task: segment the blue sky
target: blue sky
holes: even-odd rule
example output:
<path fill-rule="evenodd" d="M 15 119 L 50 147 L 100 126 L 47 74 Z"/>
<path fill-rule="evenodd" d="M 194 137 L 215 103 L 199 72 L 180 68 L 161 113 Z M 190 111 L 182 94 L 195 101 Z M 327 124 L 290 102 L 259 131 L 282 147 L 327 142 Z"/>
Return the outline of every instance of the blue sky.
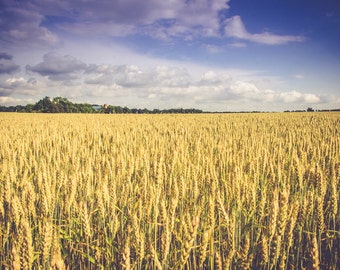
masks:
<path fill-rule="evenodd" d="M 74 102 L 104 103 L 138 108 L 195 108 L 212 111 L 231 111 L 252 110 L 275 111 L 304 109 L 311 107 L 318 109 L 340 108 L 340 3 L 336 0 L 270 0 L 185 0 L 160 1 L 156 0 L 96 0 L 51 1 L 47 0 L 18 1 L 0 0 L 0 105 L 9 105 L 33 103 L 46 96 L 63 96 Z"/>

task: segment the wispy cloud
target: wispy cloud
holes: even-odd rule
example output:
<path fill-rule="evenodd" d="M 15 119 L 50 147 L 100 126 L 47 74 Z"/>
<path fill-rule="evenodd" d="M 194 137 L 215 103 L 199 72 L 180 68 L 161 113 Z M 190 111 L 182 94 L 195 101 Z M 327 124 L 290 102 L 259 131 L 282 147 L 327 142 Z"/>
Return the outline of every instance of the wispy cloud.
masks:
<path fill-rule="evenodd" d="M 244 48 L 248 46 L 244 43 L 242 42 L 241 42 L 234 42 L 227 45 L 232 48 Z"/>
<path fill-rule="evenodd" d="M 206 44 L 202 46 L 206 51 L 212 54 L 216 54 L 219 53 L 223 51 L 223 47 L 215 45 L 210 44 Z"/>
<path fill-rule="evenodd" d="M 225 34 L 229 37 L 253 42 L 258 43 L 269 45 L 278 45 L 285 44 L 291 42 L 300 42 L 305 40 L 304 36 L 282 35 L 277 35 L 269 32 L 265 32 L 257 34 L 253 34 L 248 32 L 240 16 L 233 16 L 232 18 L 228 18 L 225 22 Z"/>
<path fill-rule="evenodd" d="M 304 79 L 304 75 L 300 74 L 296 74 L 295 73 L 294 78 L 299 79 Z"/>

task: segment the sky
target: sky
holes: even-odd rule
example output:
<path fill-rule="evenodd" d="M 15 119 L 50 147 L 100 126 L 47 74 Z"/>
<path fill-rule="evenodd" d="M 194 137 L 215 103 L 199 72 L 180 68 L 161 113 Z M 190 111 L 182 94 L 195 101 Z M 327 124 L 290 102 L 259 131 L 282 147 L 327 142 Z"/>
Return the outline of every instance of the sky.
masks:
<path fill-rule="evenodd" d="M 275 111 L 312 109 L 331 109 L 340 108 L 340 2 L 336 0 L 169 0 L 71 0 L 0 0 L 0 104 L 5 106 L 34 103 L 46 96 L 52 97 L 61 96 L 75 103 L 106 104 L 148 109 L 193 108 L 209 111 Z"/>

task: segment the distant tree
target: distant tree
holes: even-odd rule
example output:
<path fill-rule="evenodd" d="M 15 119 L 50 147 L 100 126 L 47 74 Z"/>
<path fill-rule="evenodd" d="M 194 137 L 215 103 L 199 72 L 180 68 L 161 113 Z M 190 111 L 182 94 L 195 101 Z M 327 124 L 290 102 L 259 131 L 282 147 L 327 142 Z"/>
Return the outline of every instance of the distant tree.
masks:
<path fill-rule="evenodd" d="M 84 113 L 91 113 L 95 112 L 91 105 L 89 104 L 77 104 L 77 106 L 79 110 L 79 112 Z"/>
<path fill-rule="evenodd" d="M 22 105 L 18 105 L 14 107 L 16 108 L 15 111 L 18 112 L 26 112 L 26 107 Z"/>
<path fill-rule="evenodd" d="M 120 106 L 115 106 L 114 108 L 116 113 L 121 114 L 119 113 L 123 113 L 123 108 Z"/>
<path fill-rule="evenodd" d="M 28 104 L 24 107 L 26 107 L 26 112 L 32 112 L 33 110 L 34 104 Z"/>
<path fill-rule="evenodd" d="M 314 112 L 313 108 L 309 107 L 307 108 L 307 112 Z"/>
<path fill-rule="evenodd" d="M 54 109 L 55 111 L 53 112 L 66 113 L 72 112 L 71 109 L 73 105 L 73 104 L 65 98 L 60 97 L 56 97 L 54 98 L 53 99 L 53 103 L 55 108 Z"/>
<path fill-rule="evenodd" d="M 177 108 L 175 109 L 166 109 L 162 110 L 158 109 L 148 110 L 147 108 L 141 109 L 135 108 L 131 109 L 127 107 L 115 106 L 104 104 L 104 106 L 97 105 L 102 108 L 96 108 L 92 105 L 85 103 L 73 103 L 65 98 L 61 97 L 57 97 L 51 98 L 47 96 L 33 104 L 28 104 L 25 106 L 20 105 L 7 107 L 5 106 L 0 106 L 0 112 L 32 112 L 55 113 L 112 113 L 127 114 L 131 113 L 138 114 L 145 114 L 176 113 L 202 113 L 202 110 Z"/>
<path fill-rule="evenodd" d="M 46 96 L 46 97 L 40 100 L 34 105 L 33 110 L 40 112 L 49 113 L 47 112 L 52 112 L 52 104 L 53 104 L 50 97 Z"/>

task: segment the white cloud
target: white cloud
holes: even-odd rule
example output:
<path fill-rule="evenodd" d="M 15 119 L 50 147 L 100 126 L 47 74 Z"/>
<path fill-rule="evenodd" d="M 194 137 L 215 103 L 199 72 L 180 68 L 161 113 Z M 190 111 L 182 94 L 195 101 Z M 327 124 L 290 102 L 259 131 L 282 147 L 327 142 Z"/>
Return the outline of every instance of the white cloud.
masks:
<path fill-rule="evenodd" d="M 313 94 L 309 93 L 304 93 L 300 92 L 293 90 L 295 91 L 283 92 L 278 94 L 278 100 L 281 101 L 285 103 L 296 103 L 301 102 L 309 104 L 312 103 L 317 103 L 321 101 L 319 97 Z"/>
<path fill-rule="evenodd" d="M 155 62 L 146 66 L 140 65 L 88 64 L 71 55 L 49 53 L 44 56 L 43 61 L 35 65 L 27 67 L 28 71 L 37 75 L 35 79 L 28 79 L 12 76 L 5 78 L 0 86 L 0 96 L 16 98 L 21 95 L 35 95 L 62 96 L 77 101 L 88 101 L 118 105 L 127 105 L 131 107 L 163 108 L 178 107 L 193 107 L 208 110 L 281 110 L 290 109 L 294 106 L 304 109 L 308 106 L 320 104 L 328 104 L 337 100 L 326 95 L 322 97 L 314 94 L 300 91 L 280 90 L 280 85 L 275 83 L 279 78 L 264 76 L 259 72 L 240 70 L 224 70 L 208 69 L 201 67 L 186 66 L 182 63 L 169 62 L 162 64 Z"/>
<path fill-rule="evenodd" d="M 319 98 L 317 95 L 308 93 L 304 93 L 303 96 L 303 101 L 306 103 L 315 104 L 321 102 L 320 96 Z"/>
<path fill-rule="evenodd" d="M 314 104 L 322 102 L 321 98 L 313 94 L 296 91 L 276 91 L 266 88 L 262 89 L 252 82 L 244 80 L 238 80 L 230 74 L 211 70 L 203 73 L 198 80 L 194 79 L 187 70 L 174 67 L 164 66 L 155 67 L 151 69 L 147 69 L 137 66 L 113 66 L 106 65 L 102 66 L 98 66 L 87 75 L 88 77 L 85 81 L 87 85 L 94 84 L 97 89 L 92 91 L 94 96 L 103 95 L 108 97 L 119 96 L 121 97 L 138 98 L 144 103 L 149 100 L 151 106 L 155 106 L 156 103 L 165 106 L 184 104 L 197 107 L 205 106 L 214 104 L 217 105 L 235 103 L 242 107 L 246 104 L 251 104 L 258 107 L 268 108 L 276 104 L 287 104 Z"/>
<path fill-rule="evenodd" d="M 304 75 L 300 74 L 296 74 L 295 76 L 294 74 L 294 78 L 299 79 L 304 79 Z"/>
<path fill-rule="evenodd" d="M 190 76 L 187 70 L 183 68 L 172 67 L 164 66 L 159 66 L 151 70 L 150 76 L 155 78 L 154 79 L 154 83 L 159 85 L 176 88 L 177 87 L 185 87 L 190 84 L 190 80 L 191 80 Z"/>
<path fill-rule="evenodd" d="M 22 99 L 14 98 L 7 96 L 1 96 L 0 94 L 0 104 L 3 104 L 8 106 L 12 105 L 16 106 L 14 105 L 22 104 L 23 100 Z"/>
<path fill-rule="evenodd" d="M 10 77 L 12 78 L 8 78 L 5 82 L 5 86 L 6 84 L 8 88 L 17 88 L 25 84 L 26 82 L 26 80 L 24 78 L 20 77 L 19 78 L 15 77 Z"/>
<path fill-rule="evenodd" d="M 269 45 L 278 45 L 285 44 L 291 42 L 300 42 L 304 40 L 303 36 L 282 35 L 278 35 L 267 32 L 265 32 L 258 34 L 253 34 L 249 33 L 244 25 L 240 16 L 234 16 L 225 20 L 225 34 L 229 37 L 231 37 L 243 40 Z"/>
<path fill-rule="evenodd" d="M 5 96 L 10 96 L 15 94 L 20 95 L 26 95 L 33 96 L 42 92 L 44 90 L 40 87 L 42 87 L 42 84 L 38 82 L 35 78 L 32 78 L 26 79 L 22 77 L 10 77 L 1 82 L 0 80 L 0 96 L 4 97 Z"/>
<path fill-rule="evenodd" d="M 142 69 L 135 65 L 97 65 L 99 66 L 89 68 L 85 82 L 87 84 L 108 85 L 116 85 L 128 88 L 136 88 L 160 86 L 175 87 L 179 87 L 186 86 L 190 80 L 189 76 L 186 70 L 178 68 L 166 66 L 157 66 L 151 69 Z"/>
<path fill-rule="evenodd" d="M 196 83 L 196 85 L 201 86 L 213 86 L 220 85 L 220 86 L 224 85 L 228 85 L 232 79 L 231 75 L 227 73 L 219 73 L 212 70 L 210 70 L 205 72 L 201 75 L 201 76 L 200 80 Z"/>
<path fill-rule="evenodd" d="M 248 82 L 240 81 L 235 81 L 230 87 L 230 88 L 233 93 L 240 94 L 245 95 L 243 94 L 252 93 L 259 93 L 259 91 L 257 87 L 253 84 Z"/>

